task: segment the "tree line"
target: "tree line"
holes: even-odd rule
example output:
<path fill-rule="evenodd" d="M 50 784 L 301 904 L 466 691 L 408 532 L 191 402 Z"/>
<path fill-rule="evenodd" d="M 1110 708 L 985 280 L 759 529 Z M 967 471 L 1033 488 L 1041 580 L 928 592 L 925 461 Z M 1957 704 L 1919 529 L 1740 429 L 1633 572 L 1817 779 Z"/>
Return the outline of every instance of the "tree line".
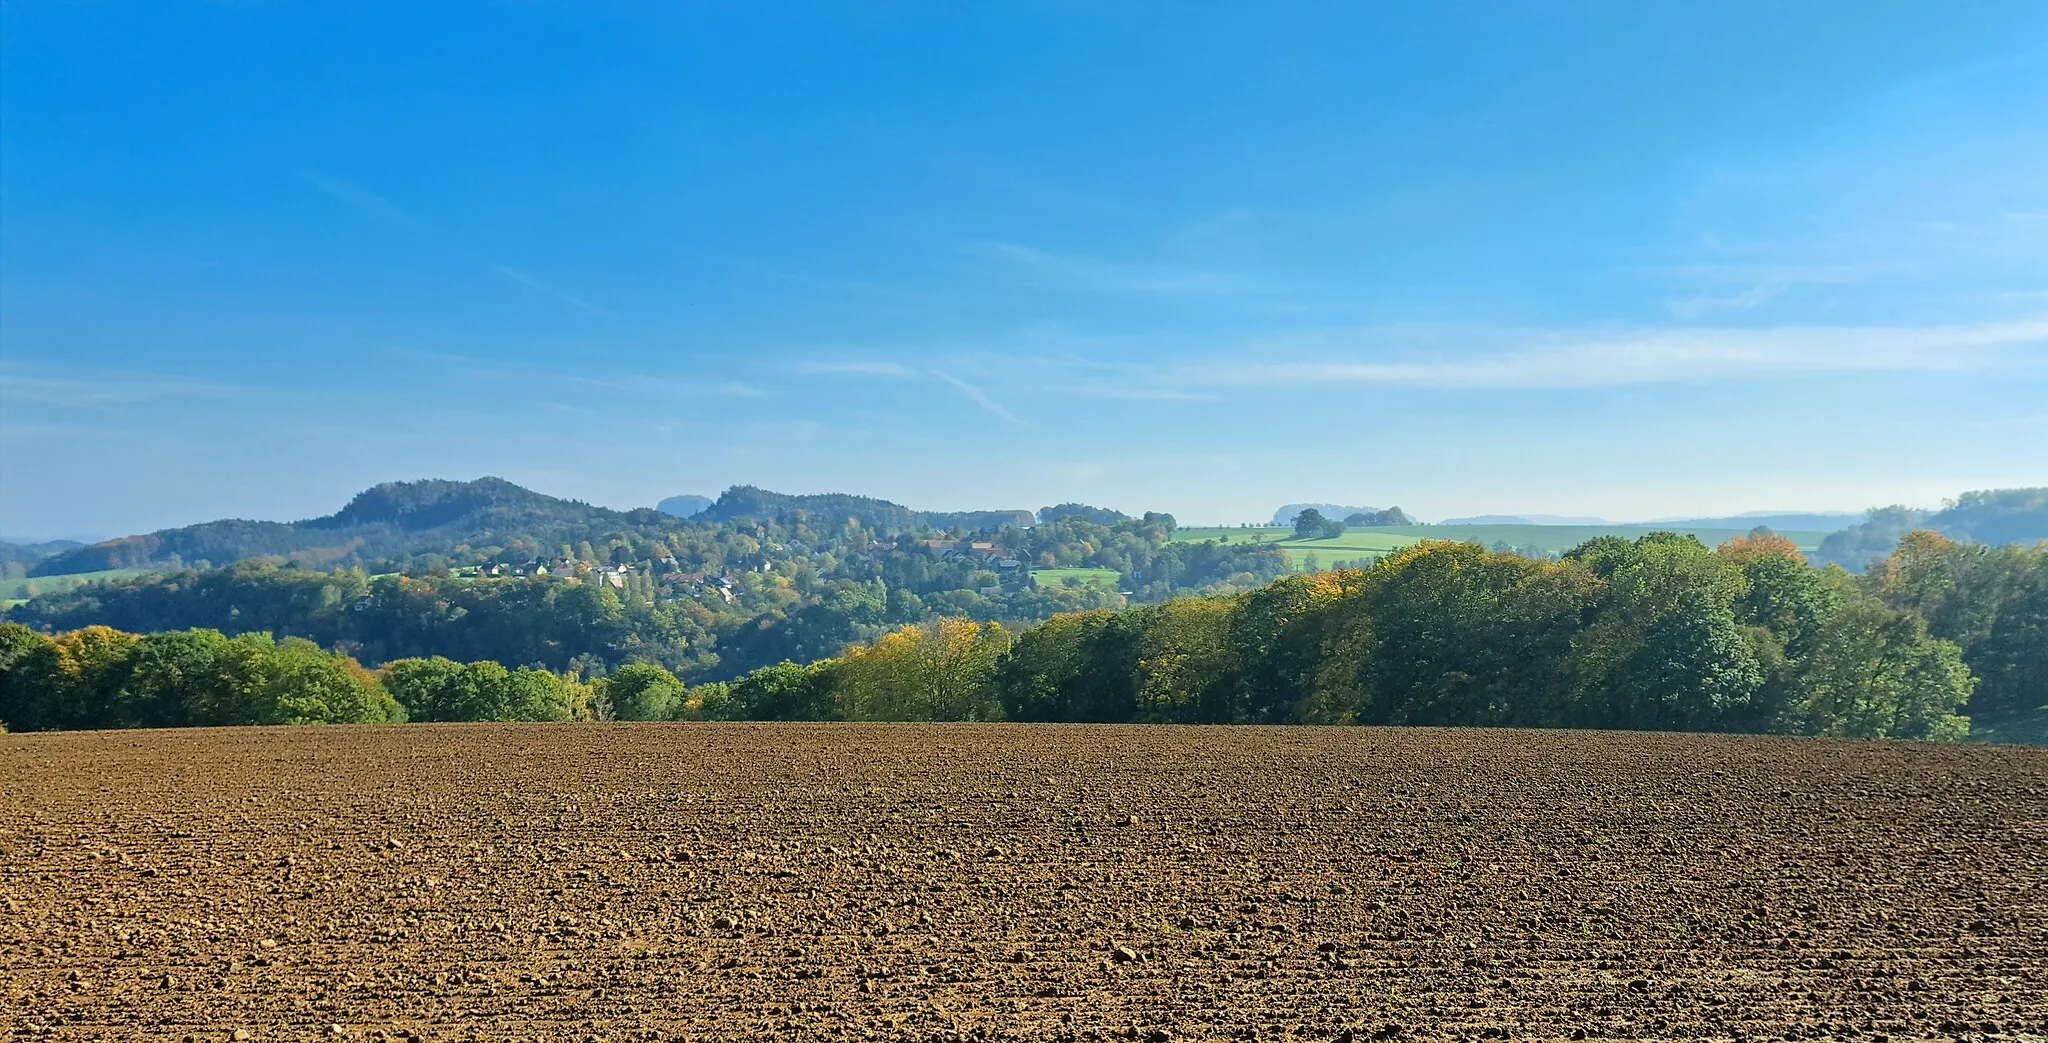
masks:
<path fill-rule="evenodd" d="M 911 628 L 831 661 L 754 672 L 728 687 L 740 712 L 827 719 L 1481 725 L 1743 732 L 1944 740 L 1967 735 L 1965 708 L 1975 683 L 1957 644 L 1930 636 L 1923 616 L 1892 605 L 1845 573 L 1810 570 L 1781 538 L 1758 536 L 1710 550 L 1692 538 L 1658 534 L 1630 542 L 1610 537 L 1592 541 L 1555 563 L 1451 543 L 1423 543 L 1363 569 L 1290 576 L 1242 597 L 1181 599 L 1122 612 L 1065 615 L 1017 633 Z"/>
<path fill-rule="evenodd" d="M 229 636 L 204 629 L 137 635 L 98 626 L 47 636 L 18 624 L 0 623 L 0 726 L 21 731 L 238 725 L 399 723 L 409 721 L 565 721 L 609 718 L 654 720 L 671 718 L 684 686 L 670 672 L 649 664 L 636 664 L 595 683 L 537 668 L 510 669 L 491 661 L 459 663 L 440 657 L 400 659 L 369 671 L 351 657 L 298 637 L 277 640 L 264 633 Z"/>
<path fill-rule="evenodd" d="M 1866 577 L 1808 567 L 1788 541 L 1761 533 L 1711 549 L 1684 535 L 1594 539 L 1554 562 L 1428 541 L 1358 569 L 1288 576 L 1246 594 L 1179 598 L 1122 611 L 1070 612 L 1024 628 L 951 616 L 901 624 L 832 656 L 760 666 L 727 680 L 689 684 L 659 663 L 634 662 L 599 678 L 415 655 L 368 670 L 309 641 L 199 630 L 137 636 L 97 626 L 49 636 L 16 624 L 0 627 L 0 720 L 17 729 L 412 720 L 693 720 L 1014 721 L 1484 725 L 1744 732 L 1935 740 L 1964 738 L 1973 714 L 1989 720 L 2040 713 L 2048 667 L 2048 546 L 1983 548 L 1916 532 Z"/>

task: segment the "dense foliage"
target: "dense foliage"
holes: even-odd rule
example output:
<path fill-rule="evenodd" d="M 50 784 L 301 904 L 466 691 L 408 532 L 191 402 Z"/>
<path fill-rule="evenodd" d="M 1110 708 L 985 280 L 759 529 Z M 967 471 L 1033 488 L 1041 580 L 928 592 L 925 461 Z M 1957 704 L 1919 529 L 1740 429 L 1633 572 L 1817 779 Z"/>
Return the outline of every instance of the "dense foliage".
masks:
<path fill-rule="evenodd" d="M 785 661 L 689 688 L 666 667 L 637 661 L 589 684 L 546 670 L 411 656 L 372 673 L 309 642 L 191 631 L 137 637 L 98 626 L 49 636 L 16 624 L 0 628 L 0 719 L 15 728 L 373 720 L 960 720 L 1481 725 L 1757 732 L 1865 738 L 1956 739 L 1968 734 L 1966 711 L 1994 717 L 2039 711 L 2048 655 L 2048 547 L 1990 549 L 1914 533 L 1869 577 L 1807 567 L 1789 542 L 1762 532 L 1711 550 L 1687 535 L 1593 539 L 1557 562 L 1429 541 L 1359 569 L 1289 576 L 1245 594 L 1179 598 L 1122 611 L 1069 612 L 1020 630 L 957 616 L 904 623 L 808 666 Z M 854 600 L 834 611 L 888 613 L 886 599 Z"/>
<path fill-rule="evenodd" d="M 16 624 L 0 623 L 0 723 L 13 730 L 287 724 L 318 724 L 471 721 L 669 720 L 680 713 L 685 688 L 672 674 L 655 666 L 635 665 L 592 684 L 537 668 L 508 669 L 495 662 L 458 663 L 444 658 L 397 660 L 372 673 L 349 656 L 326 651 L 303 639 L 274 640 L 268 633 L 228 637 L 215 630 L 196 629 L 138 636 L 100 626 L 49 636 Z"/>
<path fill-rule="evenodd" d="M 1385 510 L 1368 512 L 1354 512 L 1342 519 L 1343 525 L 1359 527 L 1408 526 L 1417 524 L 1416 520 L 1397 506 Z"/>
<path fill-rule="evenodd" d="M 101 625 L 139 632 L 199 628 L 303 637 L 372 662 L 431 655 L 598 675 L 632 662 L 652 662 L 702 680 L 729 677 L 761 665 L 834 656 L 850 644 L 872 641 L 893 626 L 954 616 L 1018 626 L 1063 613 L 1121 606 L 1125 599 L 1113 588 L 1034 583 L 1031 568 L 1082 567 L 1112 570 L 1136 600 L 1252 589 L 1289 568 L 1283 552 L 1272 547 L 1172 542 L 1173 519 L 1155 514 L 1103 523 L 1078 514 L 1029 528 L 973 532 L 880 533 L 855 519 L 797 512 L 774 519 L 699 523 L 667 518 L 668 531 L 650 535 L 629 529 L 540 552 L 527 541 L 508 547 L 457 547 L 408 564 L 411 573 L 372 574 L 360 567 L 326 571 L 268 560 L 111 579 L 39 595 L 6 616 L 48 633 Z M 357 510 L 351 516 L 393 517 L 393 509 Z M 408 516 L 432 519 L 432 510 L 415 508 Z"/>
<path fill-rule="evenodd" d="M 265 633 L 228 638 L 216 631 L 182 631 L 138 636 L 99 626 L 49 637 L 15 624 L 0 623 L 0 722 L 15 730 L 253 724 L 361 723 L 404 720 L 404 712 L 369 672 L 348 657 L 330 653 L 303 639 L 274 640 Z"/>
<path fill-rule="evenodd" d="M 45 558 L 30 569 L 31 575 L 42 576 L 136 567 L 177 567 L 265 558 L 308 566 L 397 562 L 413 554 L 443 552 L 452 547 L 500 546 L 514 555 L 545 553 L 559 544 L 611 533 L 656 534 L 681 521 L 652 510 L 618 512 L 536 493 L 500 479 L 487 478 L 469 482 L 437 480 L 383 484 L 362 492 L 336 514 L 299 522 L 221 520 L 106 541 Z"/>
<path fill-rule="evenodd" d="M 1496 554 L 1469 545 L 1428 543 L 1387 558 L 1371 569 L 1293 576 L 1239 599 L 1178 601 L 1119 614 L 1065 617 L 1025 632 L 989 682 L 1013 719 L 1557 726 L 1775 732 L 1870 737 L 1955 738 L 1968 728 L 1958 713 L 1972 685 L 1955 645 L 1930 638 L 1919 616 L 1887 607 L 1844 576 L 1808 570 L 1789 547 L 1765 540 L 1736 542 L 1715 553 L 1687 537 L 1655 536 L 1636 541 L 1596 540 L 1556 563 Z"/>
<path fill-rule="evenodd" d="M 1978 684 L 1968 708 L 1973 716 L 1987 722 L 2048 716 L 2048 543 L 1996 547 L 1952 541 L 1934 532 L 1908 533 L 1890 556 L 1864 576 L 1864 586 L 1890 607 L 1924 618 L 1930 634 L 1957 643 Z"/>
<path fill-rule="evenodd" d="M 1345 523 L 1326 517 L 1316 508 L 1307 508 L 1297 514 L 1291 524 L 1295 538 L 1303 541 L 1330 539 L 1341 536 L 1345 527 Z"/>

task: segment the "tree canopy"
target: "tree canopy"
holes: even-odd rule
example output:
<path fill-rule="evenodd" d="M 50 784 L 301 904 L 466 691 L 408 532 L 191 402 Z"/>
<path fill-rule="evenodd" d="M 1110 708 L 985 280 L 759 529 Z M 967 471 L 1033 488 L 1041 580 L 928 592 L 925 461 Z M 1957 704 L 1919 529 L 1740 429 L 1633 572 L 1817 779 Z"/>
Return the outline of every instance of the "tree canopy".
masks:
<path fill-rule="evenodd" d="M 1066 613 L 1020 628 L 955 616 L 891 623 L 881 587 L 840 592 L 795 612 L 830 645 L 873 624 L 880 632 L 797 662 L 784 660 L 693 686 L 659 663 L 638 659 L 603 674 L 402 655 L 373 672 L 308 640 L 202 629 L 138 635 L 96 625 L 48 635 L 17 624 L 0 625 L 0 720 L 15 729 L 263 723 L 621 720 L 876 720 L 1494 725 L 1751 732 L 1923 740 L 1963 738 L 1973 713 L 1994 718 L 2040 712 L 2048 633 L 2048 547 L 1991 549 L 1913 533 L 1869 576 L 1809 568 L 1790 544 L 1762 531 L 1713 549 L 1674 533 L 1590 540 L 1555 562 L 1458 543 L 1425 541 L 1362 568 L 1287 576 L 1251 592 L 1177 598 L 1125 610 Z M 595 632 L 616 625 L 618 606 L 609 589 L 587 586 L 569 596 L 569 621 Z"/>

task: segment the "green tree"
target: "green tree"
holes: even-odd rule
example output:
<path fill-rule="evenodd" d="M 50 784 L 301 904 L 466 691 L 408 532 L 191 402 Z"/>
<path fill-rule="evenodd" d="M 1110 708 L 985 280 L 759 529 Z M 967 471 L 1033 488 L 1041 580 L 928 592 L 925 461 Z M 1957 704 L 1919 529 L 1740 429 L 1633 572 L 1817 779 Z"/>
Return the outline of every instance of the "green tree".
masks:
<path fill-rule="evenodd" d="M 828 661 L 807 667 L 787 662 L 750 671 L 730 684 L 729 697 L 739 719 L 766 721 L 817 721 L 839 719 L 834 696 L 834 664 Z"/>
<path fill-rule="evenodd" d="M 386 664 L 380 672 L 383 686 L 404 709 L 411 720 L 421 722 L 442 722 L 496 720 L 503 713 L 502 688 L 508 672 L 500 664 L 483 662 L 464 664 L 443 657 L 402 659 Z"/>
<path fill-rule="evenodd" d="M 1612 723 L 1627 728 L 1686 731 L 1723 730 L 1755 720 L 1755 705 L 1765 681 L 1759 657 L 1728 608 L 1703 591 L 1691 591 L 1670 611 L 1646 628 L 1641 642 L 1610 676 L 1618 718 Z"/>
<path fill-rule="evenodd" d="M 1822 626 L 1812 654 L 1801 663 L 1798 697 L 1787 707 L 1779 729 L 1796 733 L 1856 738 L 1957 739 L 1968 734 L 1969 720 L 1957 712 L 1968 700 L 1974 683 L 1955 644 L 1927 637 L 1925 622 L 1916 614 L 1891 609 L 1872 601 L 1847 604 Z"/>
<path fill-rule="evenodd" d="M 1119 623 L 1137 630 L 1134 688 L 1135 694 L 1134 720 L 1143 722 L 1224 723 L 1232 719 L 1229 632 L 1234 605 L 1220 599 L 1180 598 L 1134 611 Z"/>
<path fill-rule="evenodd" d="M 1353 684 L 1362 696 L 1361 720 L 1367 723 L 1451 725 L 1556 723 L 1576 715 L 1567 664 L 1581 621 L 1604 588 L 1576 564 L 1553 565 L 1466 544 L 1429 541 L 1388 557 L 1372 572 L 1355 608 L 1365 618 L 1352 626 L 1370 633 L 1370 651 L 1348 656 L 1359 663 Z"/>
<path fill-rule="evenodd" d="M 1952 541 L 1933 532 L 1915 531 L 1902 537 L 1890 557 L 1869 572 L 1865 583 L 1886 605 L 1922 615 L 1932 635 L 1960 645 L 1964 661 L 1980 680 L 1968 706 L 1972 716 L 1995 722 L 2048 714 L 2048 632 L 2048 543 L 1994 547 Z"/>
<path fill-rule="evenodd" d="M 0 623 L 0 725 L 15 731 L 34 731 L 53 727 L 54 707 L 50 705 L 50 689 L 58 674 L 56 649 L 48 637 L 17 623 Z"/>
<path fill-rule="evenodd" d="M 1361 591 L 1365 575 L 1357 571 L 1287 575 L 1240 598 L 1230 621 L 1228 641 L 1232 661 L 1227 673 L 1227 704 L 1210 708 L 1205 718 L 1222 723 L 1349 723 L 1357 718 L 1363 699 L 1357 676 L 1371 642 L 1369 625 L 1359 614 L 1341 609 Z"/>
<path fill-rule="evenodd" d="M 264 691 L 262 719 L 248 723 L 304 724 L 397 723 L 406 718 L 395 700 L 379 686 L 375 678 L 352 659 L 326 652 L 304 638 L 289 638 L 273 647 L 262 663 Z"/>
<path fill-rule="evenodd" d="M 1301 540 L 1313 540 L 1334 538 L 1341 535 L 1344 530 L 1343 523 L 1325 517 L 1317 508 L 1306 508 L 1297 515 L 1293 523 L 1295 538 Z"/>
<path fill-rule="evenodd" d="M 728 721 L 738 719 L 739 710 L 732 697 L 730 685 L 721 681 L 690 687 L 677 719 L 691 721 Z"/>
<path fill-rule="evenodd" d="M 544 669 L 522 668 L 511 672 L 503 680 L 502 714 L 492 720 L 539 722 L 581 720 L 591 718 L 593 693 L 589 687 Z"/>
<path fill-rule="evenodd" d="M 614 719 L 629 721 L 659 721 L 675 719 L 682 711 L 687 695 L 684 684 L 669 671 L 658 666 L 643 663 L 626 665 L 601 682 L 600 689 Z"/>
<path fill-rule="evenodd" d="M 190 724 L 192 708 L 231 704 L 238 701 L 226 691 L 237 675 L 238 656 L 229 639 L 216 630 L 197 629 L 146 635 L 136 644 L 132 667 L 121 695 L 126 717 L 141 727 L 170 727 Z"/>
<path fill-rule="evenodd" d="M 1098 636 L 1110 626 L 1115 616 L 1105 611 L 1060 614 L 1019 634 L 1007 654 L 1000 659 L 990 682 L 1007 718 L 1020 721 L 1067 722 L 1127 720 L 1131 706 L 1107 707 L 1101 697 L 1100 676 L 1093 669 L 1092 655 Z"/>

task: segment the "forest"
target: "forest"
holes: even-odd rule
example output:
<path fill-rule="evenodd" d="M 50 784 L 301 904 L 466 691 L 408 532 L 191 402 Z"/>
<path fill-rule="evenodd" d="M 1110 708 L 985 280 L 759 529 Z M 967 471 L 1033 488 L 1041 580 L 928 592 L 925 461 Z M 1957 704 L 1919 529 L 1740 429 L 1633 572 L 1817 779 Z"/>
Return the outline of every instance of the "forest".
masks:
<path fill-rule="evenodd" d="M 1675 534 L 1594 539 L 1554 562 L 1429 541 L 1359 569 L 1287 576 L 1247 592 L 1183 597 L 1129 609 L 1066 612 L 1024 627 L 951 615 L 898 624 L 833 654 L 795 657 L 696 684 L 656 661 L 633 661 L 601 676 L 405 653 L 372 670 L 313 641 L 202 628 L 138 635 L 97 625 L 49 635 L 18 623 L 0 625 L 0 720 L 16 730 L 197 724 L 501 720 L 966 720 L 1535 726 L 1765 733 L 1928 740 L 1961 740 L 1978 723 L 2038 720 L 2048 671 L 2048 545 L 1991 547 L 1913 531 L 1864 576 L 1810 567 L 1787 541 L 1762 533 L 1713 548 Z"/>
<path fill-rule="evenodd" d="M 98 625 L 140 633 L 197 628 L 304 638 L 373 663 L 417 655 L 440 655 L 599 676 L 632 662 L 651 662 L 698 680 L 728 678 L 761 665 L 831 656 L 850 643 L 871 641 L 893 626 L 953 616 L 1017 627 L 1069 612 L 1252 589 L 1288 571 L 1286 553 L 1274 547 L 1171 540 L 1177 523 L 1168 515 L 1127 516 L 1064 504 L 1026 528 L 1030 512 L 925 513 L 858 496 L 791 497 L 738 486 L 690 520 L 647 511 L 622 514 L 560 501 L 488 479 L 475 483 L 424 482 L 370 489 L 337 515 L 314 523 L 217 523 L 114 542 L 129 549 L 170 547 L 226 555 L 264 549 L 280 524 L 300 543 L 330 532 L 354 532 L 355 551 L 258 554 L 222 567 L 200 567 L 172 552 L 152 571 L 43 592 L 10 609 L 5 618 L 50 633 Z M 1098 568 L 1118 575 L 1117 587 L 1037 582 L 1035 570 Z M 43 575 L 85 550 L 97 556 L 87 564 L 136 563 L 102 543 L 37 563 L 32 572 Z M 254 545 L 233 542 L 249 532 L 270 533 Z M 371 547 L 412 552 L 373 560 Z"/>

